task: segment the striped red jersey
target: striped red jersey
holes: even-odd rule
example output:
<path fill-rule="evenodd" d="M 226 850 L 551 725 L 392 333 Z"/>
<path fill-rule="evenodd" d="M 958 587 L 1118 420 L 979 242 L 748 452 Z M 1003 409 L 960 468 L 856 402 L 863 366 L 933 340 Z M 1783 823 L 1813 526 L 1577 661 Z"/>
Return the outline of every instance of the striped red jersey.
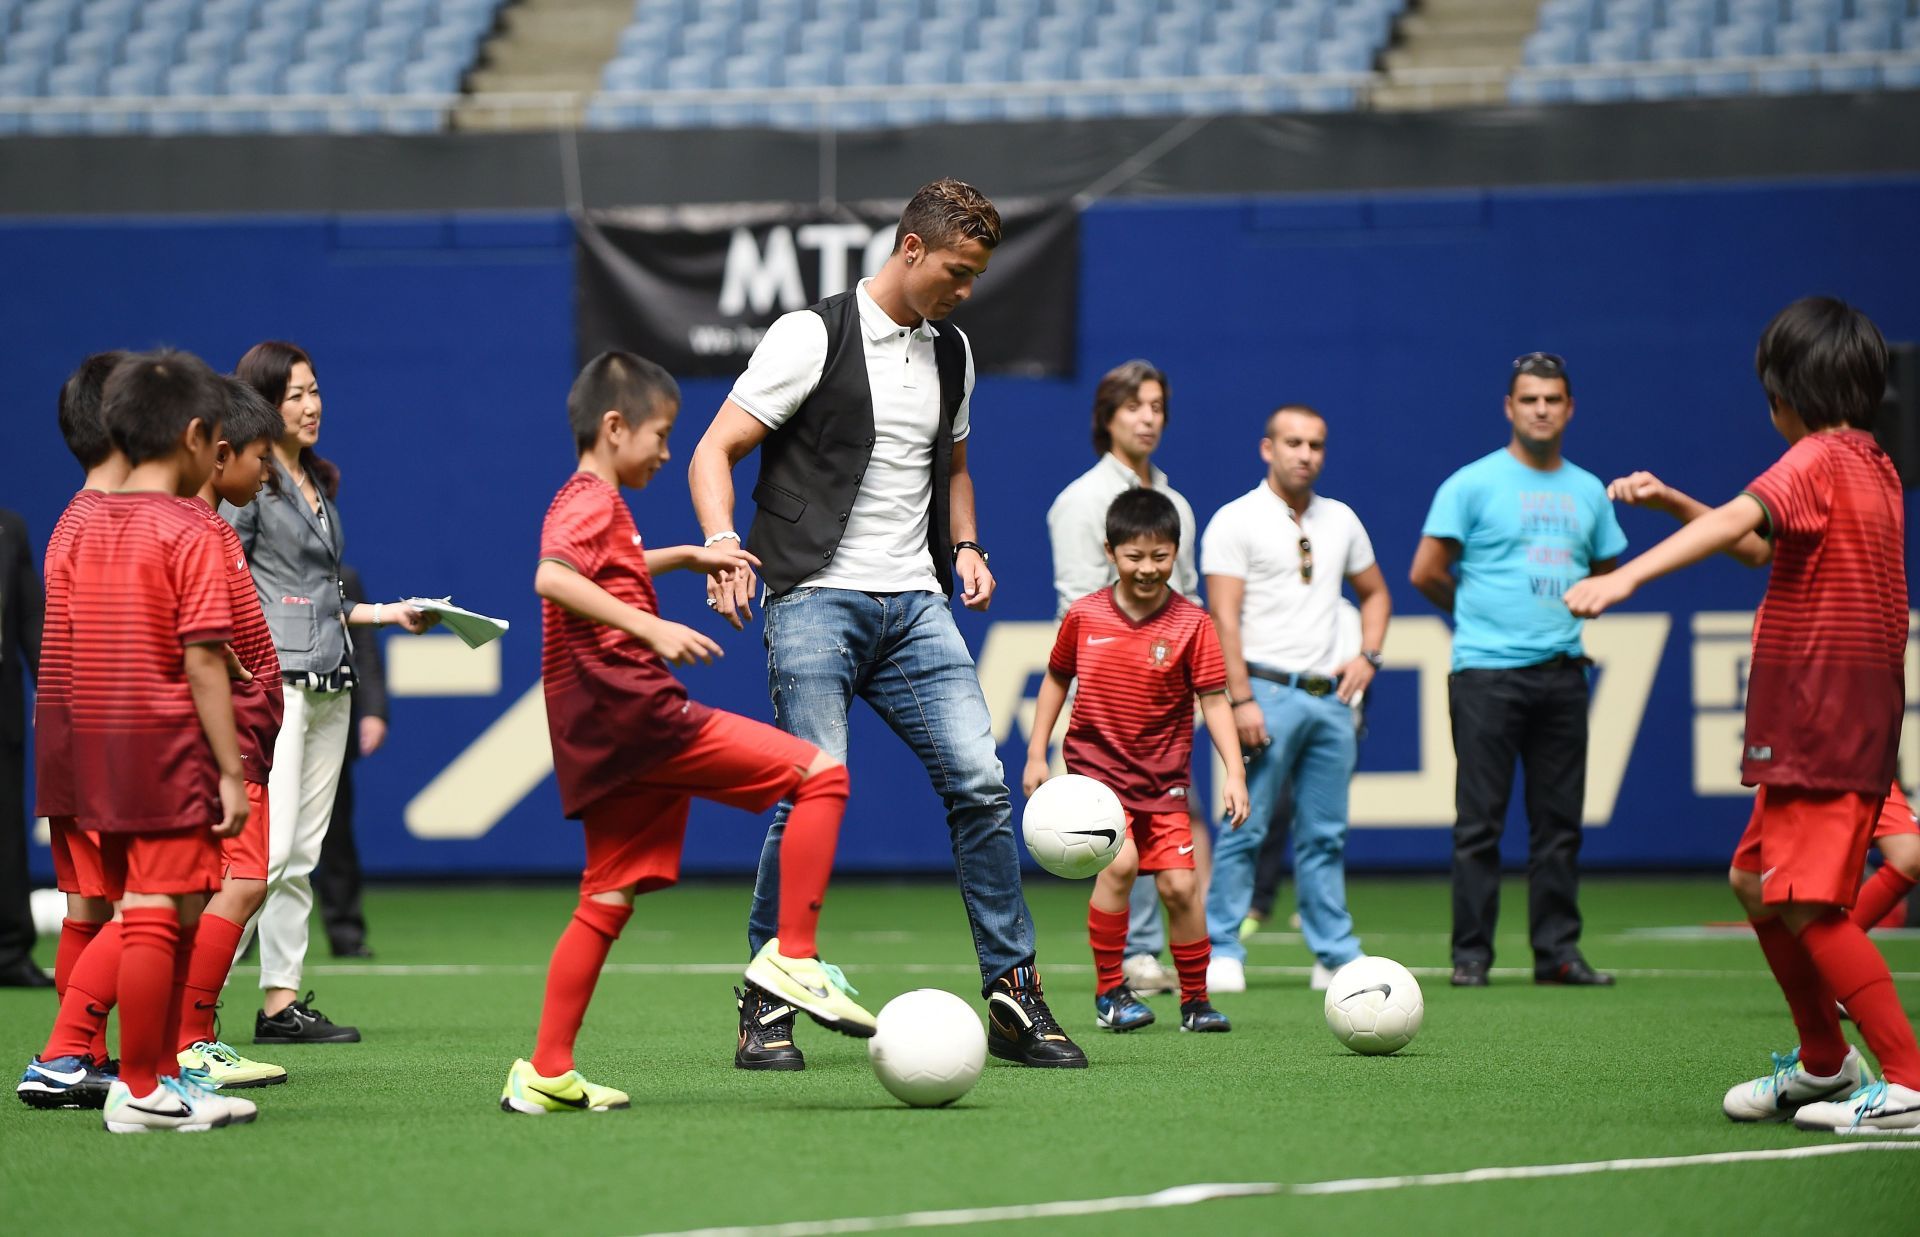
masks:
<path fill-rule="evenodd" d="M 90 830 L 148 832 L 210 826 L 221 819 L 217 765 L 201 725 L 185 673 L 184 649 L 191 644 L 223 644 L 233 639 L 232 608 L 220 537 L 173 496 L 151 493 L 105 494 L 71 544 L 68 625 L 71 641 L 71 759 L 77 815 Z"/>
<path fill-rule="evenodd" d="M 1903 557 L 1904 519 L 1899 479 L 1891 461 L 1867 432 L 1852 429 L 1808 434 L 1745 490 L 1764 507 L 1774 551 L 1768 588 L 1755 624 L 1747 697 L 1743 781 L 1749 783 L 1881 795 L 1893 779 L 1904 708 L 1904 658 L 1908 632 L 1908 596 Z"/>
<path fill-rule="evenodd" d="M 624 632 L 572 613 L 550 601 L 543 601 L 543 680 L 552 750 L 565 815 L 576 819 L 595 802 L 631 782 L 639 774 L 687 746 L 711 712 L 693 701 L 660 656 Z M 543 523 L 540 557 L 570 567 L 628 606 L 658 615 L 658 601 L 632 514 L 615 486 L 586 472 L 576 472 L 555 496 Z"/>
<path fill-rule="evenodd" d="M 53 528 L 44 557 L 45 612 L 42 648 L 35 681 L 35 814 L 48 817 L 74 815 L 70 744 L 71 647 L 67 623 L 70 556 L 74 539 L 105 493 L 85 488 L 74 495 Z"/>
<path fill-rule="evenodd" d="M 232 526 L 198 498 L 183 501 L 191 511 L 204 517 L 221 538 L 233 620 L 232 648 L 238 661 L 254 677 L 250 683 L 231 683 L 240 750 L 246 779 L 262 786 L 268 783 L 275 741 L 283 722 L 284 700 L 281 668 L 240 539 Z"/>
<path fill-rule="evenodd" d="M 1063 752 L 1068 770 L 1096 779 L 1111 788 L 1127 808 L 1151 812 L 1184 812 L 1187 806 L 1193 742 L 1195 694 L 1225 690 L 1225 668 L 1217 636 L 1207 612 L 1175 592 L 1154 615 L 1138 623 L 1118 609 L 1110 586 L 1076 600 L 1062 621 L 1048 665 L 1052 673 L 1078 682 Z"/>

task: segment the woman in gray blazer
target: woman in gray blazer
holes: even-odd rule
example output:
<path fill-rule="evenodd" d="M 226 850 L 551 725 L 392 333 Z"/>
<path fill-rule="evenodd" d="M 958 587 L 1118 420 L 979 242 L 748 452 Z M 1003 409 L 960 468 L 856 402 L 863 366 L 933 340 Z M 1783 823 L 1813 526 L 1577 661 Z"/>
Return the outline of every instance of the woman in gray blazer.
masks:
<path fill-rule="evenodd" d="M 338 469 L 315 452 L 323 409 L 311 357 L 294 344 L 268 340 L 247 351 L 235 373 L 282 412 L 285 430 L 274 446 L 268 485 L 249 507 L 220 509 L 241 539 L 284 674 L 285 713 L 268 782 L 270 820 L 267 899 L 258 919 L 263 1005 L 256 1019 L 255 1044 L 358 1042 L 358 1029 L 334 1024 L 299 997 L 313 898 L 309 880 L 326 834 L 348 739 L 353 682 L 350 627 L 397 625 L 417 634 L 438 618 L 400 603 L 346 603 L 339 579 L 344 541 L 337 507 Z"/>

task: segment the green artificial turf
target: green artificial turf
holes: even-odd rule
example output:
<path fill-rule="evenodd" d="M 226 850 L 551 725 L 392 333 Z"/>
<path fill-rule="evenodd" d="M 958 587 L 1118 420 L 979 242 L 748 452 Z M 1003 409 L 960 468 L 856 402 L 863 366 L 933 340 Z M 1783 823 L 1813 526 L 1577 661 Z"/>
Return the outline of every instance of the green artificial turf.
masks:
<path fill-rule="evenodd" d="M 1082 886 L 1041 878 L 1030 885 L 1051 1004 L 1093 1059 L 1089 1071 L 1032 1071 L 991 1061 L 977 1088 L 950 1110 L 907 1110 L 873 1080 L 862 1044 L 801 1023 L 804 1074 L 747 1074 L 730 1068 L 735 1016 L 730 989 L 744 960 L 745 884 L 697 885 L 643 899 L 603 978 L 578 1049 L 584 1074 L 633 1093 L 631 1111 L 529 1119 L 500 1112 L 496 1100 L 510 1060 L 530 1052 L 547 955 L 574 898 L 564 887 L 376 889 L 367 896 L 377 960 L 348 965 L 317 957 L 308 975 L 323 1012 L 363 1028 L 364 1044 L 258 1050 L 292 1072 L 288 1085 L 249 1092 L 262 1106 L 256 1125 L 196 1135 L 106 1136 L 95 1112 L 39 1112 L 0 1103 L 0 1229 L 8 1233 L 574 1233 L 611 1235 L 1130 1196 L 1197 1182 L 1297 1183 L 1481 1168 L 1798 1147 L 1836 1140 L 1776 1126 L 1733 1126 L 1718 1114 L 1723 1089 L 1766 1068 L 1768 1050 L 1791 1045 L 1793 1030 L 1753 941 L 1659 933 L 1727 918 L 1733 905 L 1718 880 L 1589 880 L 1584 891 L 1589 958 L 1623 974 L 1613 991 L 1537 989 L 1527 979 L 1523 886 L 1509 886 L 1493 987 L 1461 993 L 1425 974 L 1426 1026 L 1415 1044 L 1394 1058 L 1356 1058 L 1328 1036 L 1297 936 L 1266 933 L 1252 945 L 1249 992 L 1215 999 L 1235 1022 L 1230 1036 L 1180 1035 L 1174 998 L 1153 997 L 1159 1024 L 1123 1037 L 1094 1028 Z M 1320 1196 L 1283 1195 L 979 1226 L 1033 1233 L 1797 1233 L 1920 1233 L 1920 1139 L 1900 1139 L 1903 1151 Z M 933 985 L 974 997 L 978 981 L 958 896 L 948 884 L 860 884 L 836 885 L 823 922 L 822 952 L 846 969 L 871 1009 L 907 988 Z M 1446 965 L 1448 901 L 1444 880 L 1355 880 L 1351 899 L 1366 947 L 1419 969 Z M 50 993 L 0 990 L 0 1052 L 23 1067 L 51 1021 Z M 1920 1011 L 1920 937 L 1898 933 L 1879 942 L 1902 981 L 1909 1014 Z M 226 1038 L 248 1052 L 255 974 L 242 970 L 227 991 Z"/>

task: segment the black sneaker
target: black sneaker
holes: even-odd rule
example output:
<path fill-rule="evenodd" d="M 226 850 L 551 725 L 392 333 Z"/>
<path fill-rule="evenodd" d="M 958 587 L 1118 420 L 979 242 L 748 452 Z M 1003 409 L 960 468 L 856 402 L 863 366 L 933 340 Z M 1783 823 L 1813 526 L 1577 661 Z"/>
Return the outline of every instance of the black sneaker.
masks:
<path fill-rule="evenodd" d="M 309 990 L 304 999 L 296 1001 L 271 1018 L 262 1011 L 257 1014 L 253 1044 L 269 1044 L 355 1043 L 362 1039 L 357 1028 L 334 1024 L 322 1013 L 310 1007 L 315 994 Z"/>
<path fill-rule="evenodd" d="M 737 1069 L 769 1071 L 797 1071 L 805 1068 L 804 1056 L 792 1040 L 796 1009 L 749 982 L 744 989 L 734 988 L 739 1016 L 738 1037 L 734 1064 Z"/>
<path fill-rule="evenodd" d="M 1582 957 L 1575 957 L 1571 961 L 1547 968 L 1536 967 L 1534 981 L 1539 986 L 1591 986 L 1606 987 L 1615 985 L 1615 976 L 1609 973 L 1596 972 Z"/>
<path fill-rule="evenodd" d="M 1056 1068 L 1088 1068 L 1088 1059 L 1082 1050 L 1064 1033 L 1045 1002 L 1037 970 L 1032 964 L 1018 967 L 997 979 L 988 997 L 988 1049 L 994 1057 L 1035 1067 Z"/>
<path fill-rule="evenodd" d="M 1181 1003 L 1180 1030 L 1184 1032 L 1231 1032 L 1231 1025 L 1228 1017 L 1213 1007 L 1206 998 Z"/>
<path fill-rule="evenodd" d="M 1450 980 L 1451 986 L 1458 987 L 1489 987 L 1489 964 L 1483 961 L 1473 960 L 1456 961 Z"/>

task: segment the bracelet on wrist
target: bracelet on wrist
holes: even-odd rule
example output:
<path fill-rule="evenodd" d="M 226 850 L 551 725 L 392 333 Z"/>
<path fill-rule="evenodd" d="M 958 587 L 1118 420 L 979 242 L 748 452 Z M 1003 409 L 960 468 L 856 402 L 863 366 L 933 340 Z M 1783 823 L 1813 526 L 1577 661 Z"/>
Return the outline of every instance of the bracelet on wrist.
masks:
<path fill-rule="evenodd" d="M 384 603 L 374 603 L 373 607 L 374 615 L 374 624 L 377 626 L 384 625 L 386 621 L 383 614 L 384 608 Z"/>
<path fill-rule="evenodd" d="M 738 543 L 742 540 L 736 531 L 729 529 L 711 534 L 703 541 L 703 548 L 710 548 L 718 542 L 724 540 L 731 540 Z"/>
<path fill-rule="evenodd" d="M 1256 702 L 1252 696 L 1236 700 L 1229 696 L 1229 701 L 1230 707 L 1235 708 Z"/>

